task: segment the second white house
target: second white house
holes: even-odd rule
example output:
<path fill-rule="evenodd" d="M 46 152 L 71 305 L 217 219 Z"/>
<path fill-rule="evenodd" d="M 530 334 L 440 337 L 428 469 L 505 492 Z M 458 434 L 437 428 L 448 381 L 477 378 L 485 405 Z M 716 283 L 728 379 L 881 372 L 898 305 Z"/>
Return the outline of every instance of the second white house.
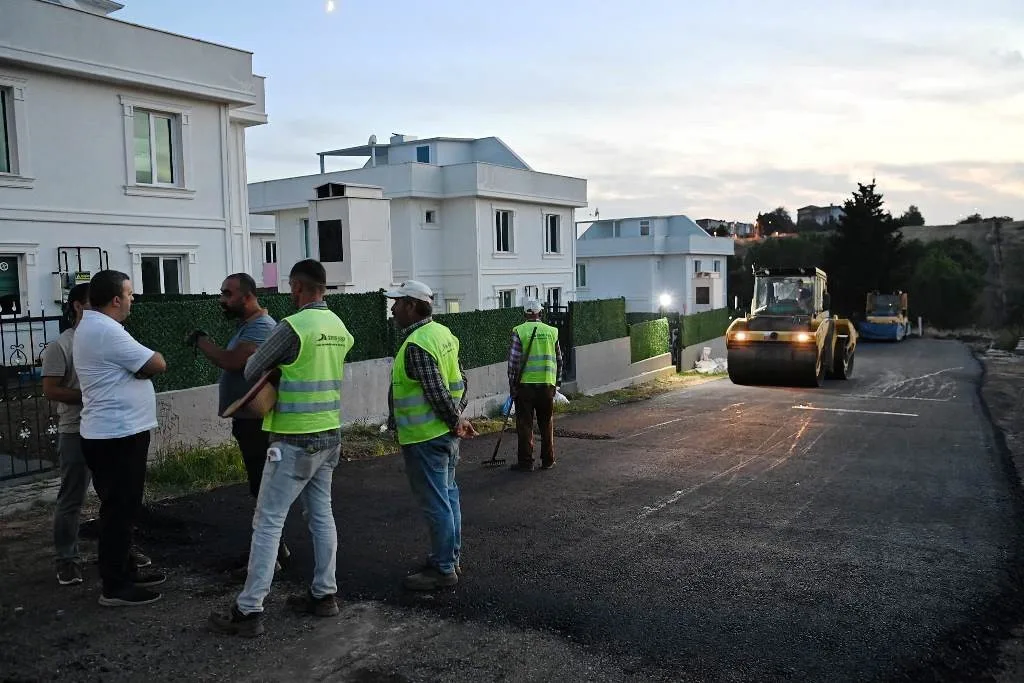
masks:
<path fill-rule="evenodd" d="M 725 307 L 727 303 L 726 281 L 727 257 L 734 255 L 733 238 L 711 236 L 685 215 L 672 215 L 597 220 L 591 223 L 577 240 L 577 299 L 585 300 L 625 296 L 627 311 L 648 312 L 664 309 L 689 314 Z"/>
<path fill-rule="evenodd" d="M 307 257 L 338 260 L 372 258 L 377 265 L 371 272 L 390 272 L 393 280 L 418 279 L 433 287 L 438 310 L 450 312 L 516 306 L 532 295 L 559 306 L 574 298 L 575 235 L 574 224 L 575 209 L 586 206 L 587 186 L 584 179 L 536 172 L 499 138 L 428 138 L 394 135 L 387 144 L 378 144 L 374 136 L 367 145 L 321 152 L 321 173 L 248 184 L 250 212 L 275 217 L 276 239 L 274 258 L 279 259 L 278 284 L 283 288 L 290 264 Z M 317 207 L 317 187 L 322 194 L 357 192 L 363 196 L 377 188 L 390 207 L 385 218 L 376 210 L 352 215 L 351 221 L 376 221 L 372 224 L 347 224 L 345 219 L 310 220 Z M 356 291 L 376 288 L 377 282 L 357 279 L 367 269 L 335 267 L 331 287 Z M 376 230 L 390 232 L 390 249 L 367 249 L 346 255 L 343 249 L 332 247 L 351 241 L 350 231 L 362 236 L 363 247 Z M 366 158 L 363 167 L 323 173 L 324 157 Z"/>

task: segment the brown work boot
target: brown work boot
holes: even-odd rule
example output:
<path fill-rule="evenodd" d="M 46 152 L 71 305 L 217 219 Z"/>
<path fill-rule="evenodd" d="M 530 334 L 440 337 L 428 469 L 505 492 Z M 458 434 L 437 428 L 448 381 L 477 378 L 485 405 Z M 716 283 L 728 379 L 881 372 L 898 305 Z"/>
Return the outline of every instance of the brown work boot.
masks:
<path fill-rule="evenodd" d="M 430 566 L 423 569 L 416 573 L 405 577 L 403 584 L 406 589 L 418 591 L 429 591 L 456 585 L 459 580 L 457 573 L 444 574 L 434 567 Z"/>
<path fill-rule="evenodd" d="M 319 617 L 330 617 L 338 615 L 341 612 L 335 595 L 331 594 L 316 599 L 309 590 L 305 594 L 290 595 L 286 600 L 286 604 L 294 611 L 303 614 L 310 614 Z"/>

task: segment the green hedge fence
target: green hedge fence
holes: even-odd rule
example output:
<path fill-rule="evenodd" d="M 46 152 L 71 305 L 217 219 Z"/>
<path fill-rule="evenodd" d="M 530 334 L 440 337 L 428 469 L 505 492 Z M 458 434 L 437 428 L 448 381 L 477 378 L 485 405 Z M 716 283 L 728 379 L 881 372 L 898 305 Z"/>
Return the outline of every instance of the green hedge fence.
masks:
<path fill-rule="evenodd" d="M 142 344 L 162 353 L 167 361 L 168 371 L 154 379 L 155 390 L 162 391 L 191 388 L 216 383 L 220 371 L 202 355 L 183 345 L 184 339 L 191 330 L 198 328 L 205 330 L 218 345 L 224 346 L 234 333 L 235 323 L 224 317 L 216 296 L 200 296 L 186 298 L 139 302 L 133 305 L 131 314 L 124 327 Z M 391 356 L 386 312 L 387 301 L 382 292 L 357 294 L 334 294 L 324 297 L 328 307 L 340 316 L 355 338 L 355 344 L 346 359 L 351 362 Z M 261 303 L 277 321 L 295 311 L 289 294 L 269 294 L 258 297 Z"/>
<path fill-rule="evenodd" d="M 631 362 L 634 363 L 669 352 L 669 323 L 666 317 L 632 324 L 629 329 L 631 356 Z"/>
<path fill-rule="evenodd" d="M 573 342 L 576 347 L 617 339 L 628 336 L 625 307 L 625 298 L 571 302 L 571 311 Z"/>
<path fill-rule="evenodd" d="M 686 347 L 722 336 L 730 323 L 730 312 L 726 307 L 705 312 L 690 315 L 682 317 L 682 346 Z"/>
<path fill-rule="evenodd" d="M 512 328 L 526 321 L 523 307 L 517 307 L 434 315 L 434 320 L 448 327 L 460 342 L 460 358 L 466 370 L 506 361 L 511 341 Z"/>

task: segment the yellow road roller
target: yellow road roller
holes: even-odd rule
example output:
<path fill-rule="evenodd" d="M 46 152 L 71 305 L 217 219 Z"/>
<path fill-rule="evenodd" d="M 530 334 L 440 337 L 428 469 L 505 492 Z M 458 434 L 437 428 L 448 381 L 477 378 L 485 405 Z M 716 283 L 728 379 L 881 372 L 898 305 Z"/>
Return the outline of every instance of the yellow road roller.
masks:
<path fill-rule="evenodd" d="M 750 314 L 733 320 L 726 332 L 728 374 L 735 384 L 776 384 L 817 387 L 827 378 L 847 379 L 852 375 L 857 338 L 856 326 L 850 320 L 832 316 L 829 311 L 829 298 L 826 273 L 818 267 L 764 268 L 755 266 L 753 272 L 755 281 Z"/>

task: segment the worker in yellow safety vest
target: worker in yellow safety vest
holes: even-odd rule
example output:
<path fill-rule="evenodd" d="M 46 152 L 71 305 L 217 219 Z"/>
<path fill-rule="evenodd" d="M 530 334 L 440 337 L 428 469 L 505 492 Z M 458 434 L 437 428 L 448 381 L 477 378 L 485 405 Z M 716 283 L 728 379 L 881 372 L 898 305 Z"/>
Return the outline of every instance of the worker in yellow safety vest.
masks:
<path fill-rule="evenodd" d="M 455 472 L 459 457 L 460 440 L 476 436 L 477 432 L 462 414 L 468 402 L 466 375 L 459 361 L 459 341 L 449 329 L 432 318 L 433 292 L 425 283 L 408 280 L 385 294 L 394 301 L 391 309 L 402 343 L 394 359 L 389 404 L 389 425 L 396 433 L 403 455 L 408 482 L 426 517 L 431 537 L 431 551 L 423 568 L 404 578 L 404 585 L 408 590 L 427 591 L 452 586 L 458 583 L 461 572 L 461 506 Z"/>
<path fill-rule="evenodd" d="M 530 472 L 534 470 L 534 438 L 533 427 L 535 414 L 541 437 L 541 469 L 551 469 L 555 463 L 553 432 L 553 418 L 554 400 L 562 373 L 562 355 L 558 339 L 558 329 L 539 320 L 543 307 L 537 299 L 530 299 L 524 305 L 527 321 L 514 328 L 508 358 L 508 370 L 510 393 L 515 405 L 518 440 L 518 461 L 510 467 L 513 471 Z"/>
<path fill-rule="evenodd" d="M 325 303 L 326 273 L 322 263 L 308 258 L 293 265 L 289 277 L 292 299 L 298 311 L 282 320 L 247 361 L 244 372 L 245 380 L 252 382 L 275 370 L 280 372 L 275 404 L 264 417 L 263 428 L 269 435 L 269 446 L 253 522 L 253 531 L 245 586 L 227 613 L 211 613 L 209 621 L 211 629 L 232 635 L 255 636 L 263 633 L 263 603 L 271 588 L 283 525 L 293 502 L 301 496 L 313 543 L 314 566 L 313 580 L 307 591 L 287 598 L 287 604 L 296 612 L 323 617 L 338 615 L 336 572 L 337 536 L 331 494 L 333 471 L 340 459 L 342 387 L 345 358 L 355 342 L 344 323 Z"/>

